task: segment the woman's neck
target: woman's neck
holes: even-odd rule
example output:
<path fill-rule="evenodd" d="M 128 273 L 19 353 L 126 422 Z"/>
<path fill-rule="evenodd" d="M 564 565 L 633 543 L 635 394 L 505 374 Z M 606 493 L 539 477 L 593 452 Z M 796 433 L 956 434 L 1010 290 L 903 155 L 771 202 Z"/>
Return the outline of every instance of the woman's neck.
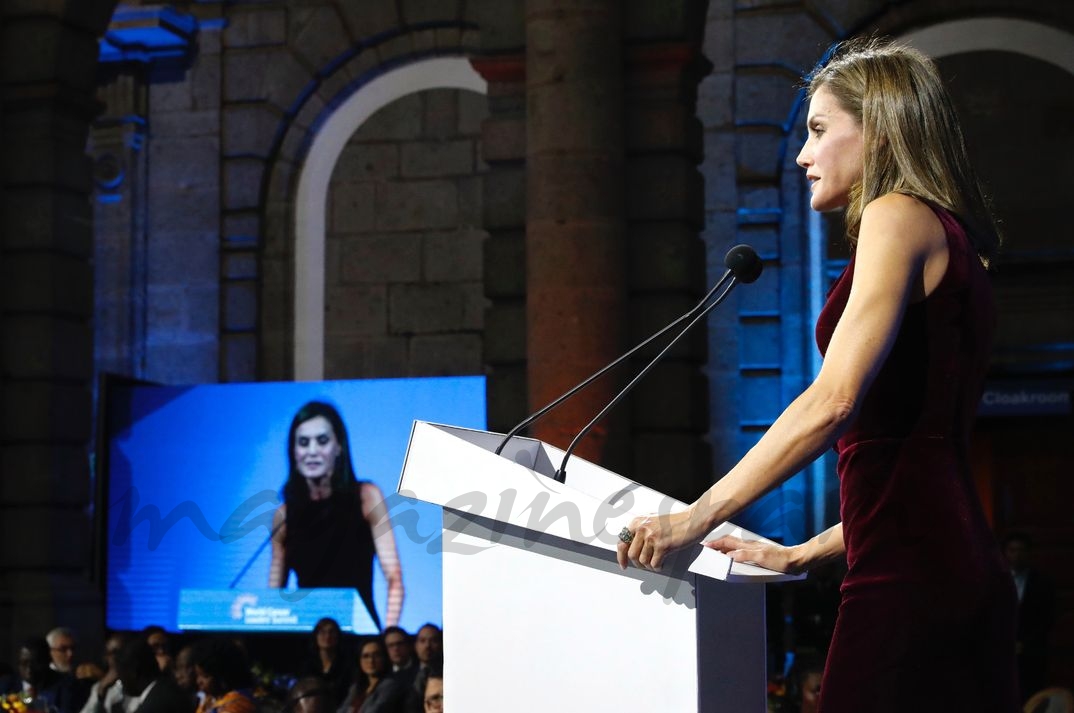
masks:
<path fill-rule="evenodd" d="M 330 476 L 323 476 L 318 478 L 311 478 L 306 480 L 309 490 L 310 500 L 313 501 L 325 500 L 331 497 L 332 493 Z"/>

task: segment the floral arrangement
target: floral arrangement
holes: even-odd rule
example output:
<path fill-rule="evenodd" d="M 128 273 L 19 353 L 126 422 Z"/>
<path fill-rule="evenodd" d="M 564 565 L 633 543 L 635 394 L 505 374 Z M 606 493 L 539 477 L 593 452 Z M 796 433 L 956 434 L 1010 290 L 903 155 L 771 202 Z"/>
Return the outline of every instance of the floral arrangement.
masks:
<path fill-rule="evenodd" d="M 33 708 L 33 698 L 22 694 L 12 693 L 0 698 L 0 710 L 9 713 L 26 713 Z"/>
<path fill-rule="evenodd" d="M 251 667 L 251 672 L 254 684 L 252 693 L 252 697 L 264 708 L 271 709 L 281 707 L 289 689 L 294 682 L 293 677 L 278 674 L 259 662 L 255 662 Z"/>

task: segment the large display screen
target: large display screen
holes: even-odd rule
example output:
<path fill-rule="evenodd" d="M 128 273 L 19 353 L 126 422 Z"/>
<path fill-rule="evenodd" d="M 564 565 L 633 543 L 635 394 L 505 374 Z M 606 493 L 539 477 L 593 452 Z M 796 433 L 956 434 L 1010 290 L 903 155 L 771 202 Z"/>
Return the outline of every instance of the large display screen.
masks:
<path fill-rule="evenodd" d="M 425 622 L 441 622 L 440 509 L 395 493 L 414 419 L 481 429 L 485 427 L 485 386 L 483 376 L 297 383 L 266 383 L 187 386 L 111 385 L 106 395 L 105 426 L 107 627 L 132 631 L 155 623 L 171 630 L 309 631 L 320 616 L 334 616 L 348 632 L 369 633 L 395 622 L 412 632 Z M 353 475 L 343 475 L 341 453 L 349 454 Z M 323 414 L 335 411 L 345 435 Z M 403 599 L 396 585 L 395 573 L 401 574 Z M 320 566 L 303 570 L 302 559 Z"/>

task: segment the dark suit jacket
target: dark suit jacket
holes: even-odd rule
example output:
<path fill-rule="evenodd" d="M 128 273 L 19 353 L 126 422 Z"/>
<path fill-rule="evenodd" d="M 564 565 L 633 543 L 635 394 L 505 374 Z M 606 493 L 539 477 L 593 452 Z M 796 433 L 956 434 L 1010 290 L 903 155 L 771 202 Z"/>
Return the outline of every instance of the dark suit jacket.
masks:
<path fill-rule="evenodd" d="M 1054 592 L 1050 581 L 1045 576 L 1033 569 L 1028 569 L 1026 575 L 1026 581 L 1022 599 L 1019 605 L 1018 618 L 1018 640 L 1023 646 L 1023 650 L 1028 653 L 1043 654 L 1047 651 L 1048 641 L 1053 622 L 1054 606 Z"/>
<path fill-rule="evenodd" d="M 192 696 L 183 691 L 170 676 L 163 676 L 158 678 L 139 708 L 136 713 L 192 713 L 195 709 L 195 702 Z"/>
<path fill-rule="evenodd" d="M 414 681 L 420 670 L 420 665 L 416 657 L 412 657 L 410 661 L 409 665 L 396 671 L 392 674 L 393 679 L 401 683 L 404 687 L 409 688 L 413 687 Z"/>

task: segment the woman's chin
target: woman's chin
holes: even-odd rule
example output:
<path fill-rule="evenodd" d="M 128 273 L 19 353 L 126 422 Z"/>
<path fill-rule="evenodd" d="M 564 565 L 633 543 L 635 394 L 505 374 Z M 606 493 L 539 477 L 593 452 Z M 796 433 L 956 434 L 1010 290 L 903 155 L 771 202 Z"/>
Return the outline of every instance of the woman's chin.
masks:
<path fill-rule="evenodd" d="M 849 197 L 843 196 L 833 197 L 822 192 L 812 194 L 810 198 L 810 205 L 813 210 L 819 213 L 826 213 L 839 211 L 845 209 L 849 203 Z"/>

